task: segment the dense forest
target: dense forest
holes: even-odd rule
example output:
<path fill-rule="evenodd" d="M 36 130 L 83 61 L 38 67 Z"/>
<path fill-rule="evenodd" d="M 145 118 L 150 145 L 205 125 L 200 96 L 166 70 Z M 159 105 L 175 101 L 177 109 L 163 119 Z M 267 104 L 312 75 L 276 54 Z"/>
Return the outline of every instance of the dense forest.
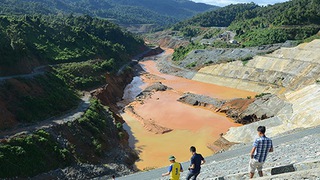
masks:
<path fill-rule="evenodd" d="M 250 3 L 246 4 L 238 4 L 234 5 L 232 4 L 222 8 L 212 11 L 197 15 L 190 19 L 180 22 L 173 26 L 173 30 L 178 30 L 182 29 L 187 26 L 191 26 L 212 27 L 226 27 L 228 26 L 234 21 L 238 14 L 242 13 L 249 10 L 249 11 L 259 7 L 259 6 L 253 3 Z"/>
<path fill-rule="evenodd" d="M 250 11 L 246 11 L 238 15 L 235 21 L 233 21 L 229 28 L 237 32 L 237 37 L 240 41 L 244 42 L 244 45 L 253 46 L 263 44 L 267 44 L 283 42 L 287 40 L 302 40 L 307 38 L 317 33 L 320 29 L 320 0 L 293 0 L 283 3 L 275 4 L 275 5 L 257 8 Z"/>
<path fill-rule="evenodd" d="M 320 29 L 320 0 L 293 0 L 283 3 L 278 3 L 274 5 L 263 6 L 259 6 L 253 3 L 230 5 L 213 11 L 198 15 L 191 19 L 179 23 L 173 26 L 172 29 L 181 31 L 181 34 L 189 37 L 193 35 L 197 36 L 199 33 L 198 29 L 208 27 L 220 27 L 224 26 L 237 33 L 235 38 L 244 46 L 253 46 L 283 42 L 287 40 L 302 40 L 316 34 Z"/>
<path fill-rule="evenodd" d="M 124 31 L 118 26 L 106 20 L 84 16 L 22 15 L 5 15 L 0 17 L 0 33 L 1 37 L 0 42 L 0 76 L 7 76 L 35 72 L 38 66 L 44 72 L 29 78 L 25 78 L 9 79 L 2 82 L 0 88 L 0 100 L 6 113 L 16 122 L 32 122 L 41 121 L 74 108 L 79 102 L 79 98 L 77 90 L 88 90 L 106 84 L 106 74 L 117 72 L 120 67 L 124 66 L 130 61 L 132 57 L 146 50 L 143 40 L 136 36 L 128 32 Z M 8 127 L 11 125 L 3 126 L 0 129 Z"/>
<path fill-rule="evenodd" d="M 253 3 L 230 5 L 213 11 L 198 15 L 188 20 L 180 22 L 172 27 L 171 29 L 178 32 L 179 35 L 189 38 L 192 42 L 188 46 L 176 48 L 173 56 L 173 60 L 178 61 L 183 59 L 188 53 L 194 49 L 205 49 L 213 47 L 218 48 L 223 48 L 246 47 L 278 43 L 282 43 L 288 40 L 296 40 L 297 43 L 319 37 L 318 33 L 320 29 L 320 14 L 318 10 L 320 7 L 320 0 L 306 1 L 308 0 L 294 0 L 283 3 L 279 3 L 274 5 L 263 6 L 259 6 Z M 228 33 L 231 31 L 235 33 L 234 39 L 236 39 L 238 43 L 230 43 L 224 34 Z M 202 44 L 201 39 L 211 39 L 210 43 Z M 224 29 L 220 27 L 225 26 Z"/>
<path fill-rule="evenodd" d="M 48 16 L 35 15 L 33 16 L 26 15 L 24 16 L 0 16 L 0 53 L 2 58 L 0 60 L 1 75 L 6 75 L 15 72 L 13 67 L 18 64 L 28 65 L 33 64 L 36 66 L 40 64 L 54 64 L 67 62 L 80 61 L 92 59 L 113 59 L 115 67 L 120 65 L 129 60 L 132 56 L 144 50 L 144 42 L 128 32 L 123 32 L 120 27 L 106 20 L 99 19 L 88 16 Z"/>
<path fill-rule="evenodd" d="M 0 3 L 0 13 L 5 14 L 46 14 L 44 15 L 53 14 L 60 14 L 58 13 L 68 14 L 72 13 L 79 14 L 86 14 L 95 17 L 105 18 L 116 21 L 116 23 L 123 24 L 149 24 L 166 25 L 178 22 L 180 20 L 185 19 L 194 15 L 218 7 L 200 3 L 196 3 L 189 0 L 163 0 L 159 1 L 151 0 L 103 0 L 105 1 L 97 0 L 83 0 L 79 1 L 65 0 L 2 0 Z"/>

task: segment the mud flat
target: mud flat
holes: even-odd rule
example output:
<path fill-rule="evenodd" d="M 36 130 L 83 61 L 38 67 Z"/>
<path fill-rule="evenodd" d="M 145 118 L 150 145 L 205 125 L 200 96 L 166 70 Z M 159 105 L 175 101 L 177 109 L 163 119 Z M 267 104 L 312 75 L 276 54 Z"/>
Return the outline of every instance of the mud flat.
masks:
<path fill-rule="evenodd" d="M 215 152 L 207 147 L 219 138 L 221 133 L 226 133 L 230 127 L 236 127 L 241 125 L 235 123 L 225 116 L 225 114 L 215 112 L 211 110 L 200 107 L 193 106 L 177 101 L 183 94 L 189 92 L 222 99 L 244 98 L 248 96 L 253 96 L 257 93 L 241 90 L 195 81 L 161 73 L 158 70 L 156 64 L 155 57 L 150 57 L 150 60 L 139 62 L 146 72 L 135 78 L 133 82 L 127 88 L 124 97 L 124 101 L 131 100 L 146 88 L 156 83 L 161 83 L 169 88 L 164 91 L 150 91 L 150 93 L 142 98 L 137 98 L 126 107 L 122 116 L 126 120 L 125 129 L 131 133 L 130 141 L 130 145 L 139 152 L 140 160 L 136 162 L 137 168 L 142 170 L 166 166 L 168 163 L 167 157 L 172 154 L 175 155 L 178 161 L 187 161 L 190 157 L 189 147 L 193 145 L 197 147 L 200 153 L 207 157 Z M 162 54 L 157 56 L 156 58 L 164 58 L 172 54 L 173 50 L 167 50 Z"/>

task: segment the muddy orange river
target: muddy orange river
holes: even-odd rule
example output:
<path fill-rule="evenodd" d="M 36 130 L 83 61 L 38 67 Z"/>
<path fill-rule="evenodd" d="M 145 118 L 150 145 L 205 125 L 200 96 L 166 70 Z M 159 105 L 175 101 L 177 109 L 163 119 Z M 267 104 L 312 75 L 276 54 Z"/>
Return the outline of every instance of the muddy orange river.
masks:
<path fill-rule="evenodd" d="M 139 63 L 148 73 L 135 78 L 130 85 L 128 85 L 125 91 L 124 99 L 130 101 L 145 88 L 155 82 L 160 82 L 173 89 L 162 92 L 156 92 L 149 98 L 144 99 L 143 103 L 133 102 L 130 105 L 134 107 L 135 112 L 144 119 L 150 119 L 158 125 L 174 130 L 164 134 L 155 134 L 148 131 L 144 128 L 141 122 L 136 119 L 129 113 L 123 113 L 122 116 L 126 122 L 124 126 L 127 131 L 131 134 L 129 141 L 131 146 L 136 149 L 139 153 L 140 160 L 136 162 L 137 168 L 141 170 L 166 166 L 169 164 L 168 159 L 169 155 L 174 155 L 179 162 L 189 161 L 191 155 L 189 151 L 189 146 L 195 146 L 198 152 L 205 156 L 212 155 L 214 152 L 210 149 L 207 146 L 219 138 L 219 134 L 227 132 L 230 127 L 241 126 L 238 124 L 234 123 L 223 114 L 199 107 L 191 106 L 177 101 L 177 99 L 187 92 L 223 99 L 227 99 L 252 96 L 256 93 L 216 85 L 199 82 L 161 73 L 157 69 L 155 60 L 147 60 Z M 172 50 L 168 50 L 160 56 L 167 56 L 172 54 Z"/>

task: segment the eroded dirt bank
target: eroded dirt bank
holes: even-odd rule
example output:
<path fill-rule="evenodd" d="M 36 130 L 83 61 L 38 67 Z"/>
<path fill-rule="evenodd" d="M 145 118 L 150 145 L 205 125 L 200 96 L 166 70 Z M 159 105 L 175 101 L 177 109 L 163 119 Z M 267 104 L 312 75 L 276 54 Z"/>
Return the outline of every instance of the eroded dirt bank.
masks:
<path fill-rule="evenodd" d="M 119 107 L 117 106 L 117 102 L 121 101 L 122 97 L 123 96 L 125 87 L 131 82 L 134 76 L 134 73 L 130 70 L 128 70 L 117 76 L 109 74 L 106 75 L 106 85 L 93 91 L 91 91 L 92 96 L 93 96 L 101 100 L 102 104 L 106 106 L 110 107 L 110 109 L 113 113 L 116 120 L 118 122 L 124 123 L 123 119 L 120 117 L 118 111 L 119 111 Z"/>
<path fill-rule="evenodd" d="M 157 68 L 154 59 L 170 56 L 173 51 L 169 50 L 157 57 L 152 57 L 140 63 L 147 73 L 143 73 L 139 77 L 142 83 L 137 83 L 139 87 L 140 92 L 150 86 L 156 83 L 160 83 L 168 88 L 163 91 L 151 91 L 142 98 L 138 98 L 127 107 L 125 112 L 122 116 L 128 125 L 127 130 L 132 133 L 130 141 L 132 146 L 139 152 L 140 159 L 135 165 L 140 169 L 146 169 L 164 166 L 168 163 L 166 157 L 173 153 L 179 161 L 187 161 L 190 157 L 190 153 L 188 150 L 191 145 L 195 145 L 204 156 L 210 155 L 215 152 L 208 148 L 213 142 L 219 138 L 221 133 L 225 133 L 231 127 L 240 126 L 228 118 L 222 113 L 200 107 L 196 107 L 177 101 L 184 93 L 190 92 L 194 93 L 222 99 L 244 98 L 248 96 L 255 96 L 254 92 L 239 90 L 190 80 L 170 75 L 160 73 Z M 162 127 L 157 131 L 157 126 Z M 127 91 L 135 91 L 128 88 Z M 219 150 L 216 145 L 215 151 Z M 153 126 L 151 129 L 148 124 Z M 169 129 L 170 131 L 164 131 Z"/>

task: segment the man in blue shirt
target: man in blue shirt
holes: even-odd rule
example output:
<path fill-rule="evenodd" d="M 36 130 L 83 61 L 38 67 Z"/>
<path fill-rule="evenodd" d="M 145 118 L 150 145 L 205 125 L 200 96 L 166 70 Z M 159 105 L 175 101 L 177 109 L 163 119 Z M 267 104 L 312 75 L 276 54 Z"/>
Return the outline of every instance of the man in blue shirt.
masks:
<path fill-rule="evenodd" d="M 263 126 L 259 126 L 257 129 L 259 137 L 259 138 L 256 139 L 253 145 L 253 147 L 250 153 L 251 160 L 250 161 L 249 165 L 250 179 L 252 179 L 254 175 L 256 169 L 257 169 L 260 177 L 264 176 L 263 175 L 262 168 L 267 156 L 268 152 L 273 152 L 273 147 L 272 140 L 269 138 L 265 136 L 266 128 Z"/>
<path fill-rule="evenodd" d="M 190 148 L 190 152 L 192 153 L 191 161 L 189 169 L 188 167 L 189 172 L 186 179 L 189 180 L 191 177 L 194 180 L 196 180 L 197 177 L 200 173 L 201 165 L 205 163 L 205 161 L 202 155 L 201 154 L 197 154 L 196 152 L 196 148 L 193 146 L 191 146 Z"/>

